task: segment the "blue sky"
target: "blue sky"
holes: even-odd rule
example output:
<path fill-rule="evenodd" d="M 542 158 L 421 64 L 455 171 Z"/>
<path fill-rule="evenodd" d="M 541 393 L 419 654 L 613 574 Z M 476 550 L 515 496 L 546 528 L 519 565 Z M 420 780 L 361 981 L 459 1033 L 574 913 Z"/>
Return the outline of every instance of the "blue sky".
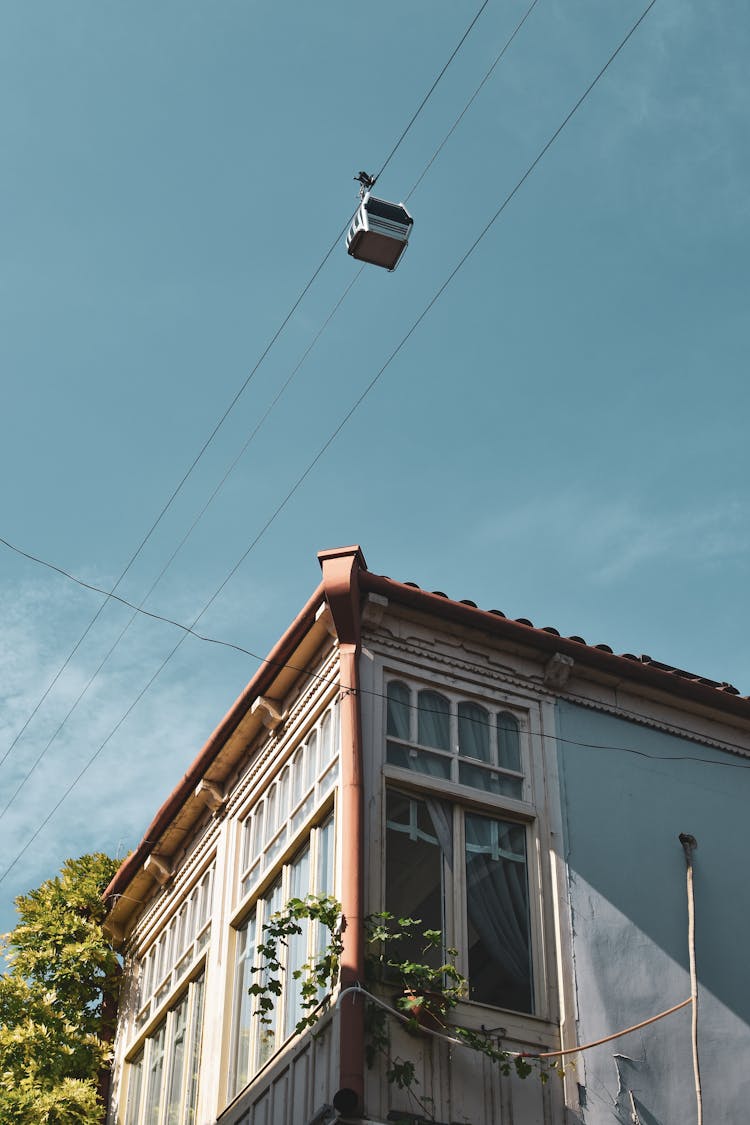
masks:
<path fill-rule="evenodd" d="M 201 629 L 264 654 L 318 581 L 317 550 L 361 542 L 370 568 L 637 654 L 642 652 L 750 690 L 750 660 L 745 623 L 749 539 L 747 409 L 750 15 L 737 0 L 711 7 L 688 0 L 660 1 L 202 620 Z M 0 204 L 1 536 L 97 584 L 111 587 L 357 204 L 353 174 L 380 167 L 480 5 L 429 0 L 365 6 L 220 3 L 6 0 L 0 13 Z M 148 607 L 186 622 L 201 610 L 643 10 L 629 0 L 541 0 L 408 203 L 415 220 L 412 242 L 396 273 L 365 269 L 152 595 Z M 52 873 L 63 857 L 96 848 L 124 854 L 255 669 L 253 660 L 190 639 L 177 653 L 0 887 L 0 929 L 12 922 L 11 897 Z M 357 272 L 342 245 L 332 255 L 127 576 L 120 592 L 140 601 Z M 4 549 L 0 555 L 0 759 L 102 600 Z M 1 851 L 8 864 L 124 714 L 179 637 L 172 628 L 143 619 L 133 624 L 0 822 Z M 378 183 L 382 196 L 404 199 L 529 5 L 491 1 Z M 111 602 L 0 770 L 5 805 L 129 618 Z"/>

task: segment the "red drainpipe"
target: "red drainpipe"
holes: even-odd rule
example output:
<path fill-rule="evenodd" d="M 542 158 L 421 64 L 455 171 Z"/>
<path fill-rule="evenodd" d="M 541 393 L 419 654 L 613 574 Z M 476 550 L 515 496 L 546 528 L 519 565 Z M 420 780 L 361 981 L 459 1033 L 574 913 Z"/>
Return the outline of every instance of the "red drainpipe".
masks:
<path fill-rule="evenodd" d="M 364 557 L 358 545 L 320 552 L 318 556 L 323 571 L 323 588 L 332 616 L 339 644 L 341 696 L 340 700 L 341 754 L 341 826 L 340 837 L 343 841 L 341 896 L 342 911 L 345 922 L 341 966 L 341 985 L 344 989 L 364 980 L 364 892 L 363 763 L 359 693 L 360 615 L 359 572 L 366 569 Z M 342 1001 L 340 1012 L 340 1054 L 339 1089 L 334 1100 L 335 1107 L 348 1115 L 362 1112 L 364 1092 L 364 1005 L 359 997 L 351 994 Z"/>

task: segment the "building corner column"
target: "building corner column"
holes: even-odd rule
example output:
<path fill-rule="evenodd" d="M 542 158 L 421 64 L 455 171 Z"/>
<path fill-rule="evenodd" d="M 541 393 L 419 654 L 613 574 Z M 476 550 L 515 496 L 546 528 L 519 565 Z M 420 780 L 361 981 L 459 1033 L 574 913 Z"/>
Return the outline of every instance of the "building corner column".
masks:
<path fill-rule="evenodd" d="M 341 760 L 341 838 L 347 842 L 342 854 L 341 903 L 344 922 L 341 967 L 341 991 L 364 981 L 364 796 L 359 679 L 359 658 L 361 646 L 361 623 L 359 574 L 367 565 L 358 545 L 320 552 L 318 556 L 322 570 L 324 592 L 332 617 L 339 646 Z M 364 1004 L 361 997 L 351 993 L 341 1002 L 340 1019 L 339 1087 L 333 1104 L 348 1115 L 363 1112 L 364 1080 Z"/>

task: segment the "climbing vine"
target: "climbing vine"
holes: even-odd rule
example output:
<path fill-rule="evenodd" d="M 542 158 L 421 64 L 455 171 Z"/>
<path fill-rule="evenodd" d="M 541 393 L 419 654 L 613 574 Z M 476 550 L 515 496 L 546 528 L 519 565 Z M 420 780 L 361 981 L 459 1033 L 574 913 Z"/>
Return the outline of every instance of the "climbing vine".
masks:
<path fill-rule="evenodd" d="M 273 1022 L 271 1014 L 283 989 L 282 978 L 285 972 L 283 949 L 287 947 L 292 936 L 303 934 L 302 921 L 319 922 L 328 932 L 328 938 L 322 950 L 292 972 L 292 978 L 300 982 L 301 1005 L 303 1014 L 295 1027 L 296 1034 L 317 1023 L 319 1009 L 326 996 L 338 981 L 340 960 L 343 947 L 341 936 L 342 915 L 339 903 L 330 896 L 311 896 L 304 899 L 293 898 L 279 911 L 274 913 L 263 928 L 263 940 L 257 948 L 263 962 L 253 970 L 260 974 L 260 979 L 249 987 L 250 994 L 258 997 L 258 1019 L 267 1026 Z"/>
<path fill-rule="evenodd" d="M 487 1056 L 506 1075 L 513 1073 L 524 1079 L 536 1070 L 541 1081 L 546 1083 L 550 1073 L 564 1073 L 561 1065 L 538 1058 L 504 1050 L 491 1032 L 467 1028 L 449 1019 L 451 1012 L 468 993 L 468 982 L 456 965 L 458 950 L 444 947 L 440 930 L 422 929 L 420 919 L 397 918 L 385 911 L 366 918 L 367 954 L 365 964 L 365 992 L 388 984 L 398 991 L 391 1006 L 401 1015 L 407 1030 L 416 1035 L 439 1033 Z M 274 1007 L 283 990 L 285 955 L 291 937 L 303 934 L 303 922 L 319 922 L 329 935 L 320 951 L 290 974 L 299 984 L 303 1014 L 295 1026 L 295 1033 L 314 1026 L 339 979 L 343 923 L 340 903 L 330 896 L 309 896 L 305 899 L 293 898 L 265 924 L 258 952 L 262 962 L 253 968 L 258 978 L 248 991 L 258 998 L 257 1015 L 262 1024 L 271 1025 Z M 366 998 L 366 1061 L 370 1069 L 380 1055 L 385 1062 L 387 1081 L 410 1094 L 428 1114 L 428 1096 L 418 1097 L 413 1087 L 418 1084 L 415 1062 L 392 1054 L 388 1013 L 373 997 Z M 404 947 L 419 951 L 419 958 L 399 956 Z"/>

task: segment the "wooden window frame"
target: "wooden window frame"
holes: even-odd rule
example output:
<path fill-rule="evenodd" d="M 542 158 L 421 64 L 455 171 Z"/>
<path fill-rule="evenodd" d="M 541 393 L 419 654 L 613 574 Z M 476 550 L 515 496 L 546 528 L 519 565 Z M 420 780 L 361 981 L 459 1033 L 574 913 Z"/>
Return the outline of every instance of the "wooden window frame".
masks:
<path fill-rule="evenodd" d="M 239 1040 L 243 1030 L 238 1014 L 240 1010 L 238 989 L 243 970 L 239 955 L 242 931 L 255 921 L 255 934 L 252 949 L 246 949 L 242 956 L 243 960 L 257 961 L 257 946 L 262 937 L 263 927 L 270 915 L 270 902 L 278 886 L 278 908 L 282 908 L 292 895 L 290 885 L 294 863 L 309 848 L 309 888 L 304 894 L 335 894 L 337 882 L 338 850 L 336 804 L 332 800 L 319 809 L 316 821 L 296 839 L 293 849 L 271 868 L 232 922 L 231 961 L 231 996 L 232 1012 L 227 1060 L 227 1101 L 232 1101 L 269 1065 L 287 1043 L 296 1036 L 287 1027 L 288 988 L 279 997 L 274 1012 L 274 1044 L 267 1057 L 261 1058 L 260 1041 L 264 1026 L 258 1019 L 257 1001 L 253 999 L 249 1011 L 249 1034 L 245 1059 L 239 1059 Z M 323 832 L 329 825 L 332 836 L 328 880 L 332 885 L 327 888 L 321 885 L 320 859 L 322 854 Z M 304 961 L 313 954 L 318 932 L 316 926 L 310 924 L 307 928 Z M 288 950 L 282 947 L 282 964 L 286 965 Z M 287 981 L 288 986 L 299 988 L 298 981 Z M 247 1076 L 240 1082 L 237 1072 Z M 259 973 L 252 975 L 252 981 L 257 981 Z"/>
<path fill-rule="evenodd" d="M 172 1070 L 175 1057 L 175 1030 L 178 1013 L 183 1003 L 187 1000 L 183 1057 L 177 1113 L 180 1125 L 195 1125 L 205 1009 L 205 964 L 170 1001 L 169 1007 L 159 1020 L 131 1052 L 126 1062 L 126 1087 L 123 1100 L 125 1125 L 168 1125 L 170 1087 L 174 1077 Z M 158 1039 L 164 1033 L 164 1042 L 159 1081 L 157 1117 L 153 1117 L 151 1066 Z"/>

